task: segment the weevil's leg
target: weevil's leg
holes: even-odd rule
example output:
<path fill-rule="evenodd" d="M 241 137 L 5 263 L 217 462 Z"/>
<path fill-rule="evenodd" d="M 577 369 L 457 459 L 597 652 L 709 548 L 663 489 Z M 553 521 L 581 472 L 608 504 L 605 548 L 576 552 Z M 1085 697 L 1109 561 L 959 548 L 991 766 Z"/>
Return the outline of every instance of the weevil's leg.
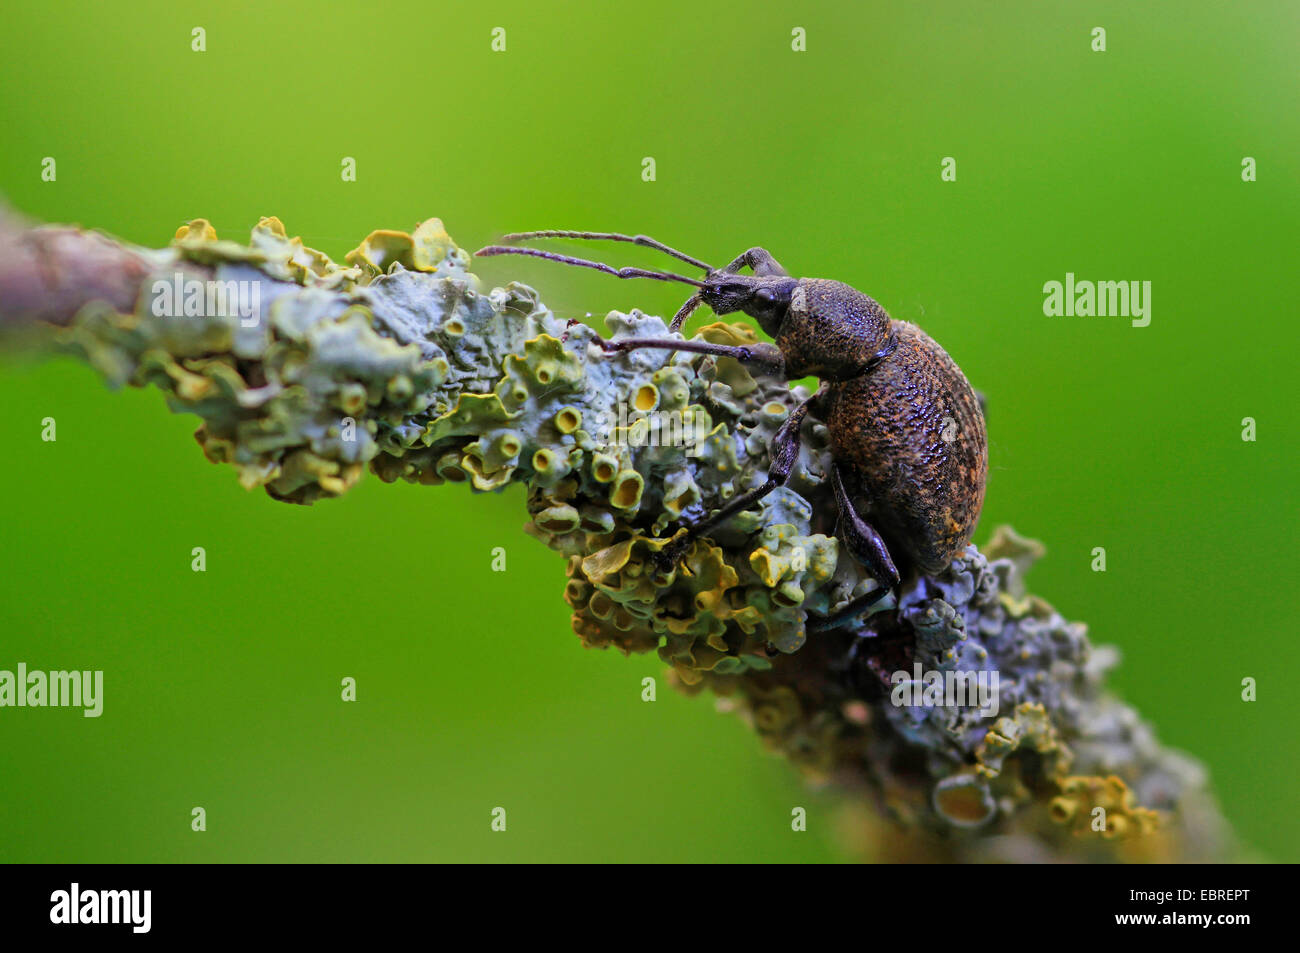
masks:
<path fill-rule="evenodd" d="M 722 269 L 725 273 L 737 273 L 743 267 L 749 267 L 756 276 L 765 276 L 788 277 L 788 273 L 774 258 L 767 250 L 756 246 L 747 250 Z"/>
<path fill-rule="evenodd" d="M 698 292 L 689 298 L 674 316 L 669 325 L 669 330 L 673 332 L 678 332 L 692 312 L 696 310 L 703 300 L 702 296 Z"/>
<path fill-rule="evenodd" d="M 888 589 L 897 584 L 901 578 L 884 542 L 877 531 L 862 519 L 847 493 L 839 466 L 832 465 L 832 480 L 839 517 L 839 534 L 852 555 L 868 569 L 877 582 Z"/>
<path fill-rule="evenodd" d="M 853 620 L 871 606 L 887 597 L 892 590 L 887 587 L 874 589 L 852 600 L 843 607 L 830 615 L 820 619 L 810 620 L 806 626 L 806 632 L 815 633 L 833 629 Z"/>
<path fill-rule="evenodd" d="M 649 348 L 697 353 L 718 357 L 729 357 L 742 362 L 762 365 L 765 370 L 778 376 L 784 377 L 784 359 L 780 351 L 773 345 L 762 343 L 744 346 L 723 345 L 697 341 L 686 341 L 667 338 L 627 338 L 613 341 L 595 337 L 592 341 L 608 354 Z"/>
<path fill-rule="evenodd" d="M 678 562 L 692 540 L 755 504 L 788 481 L 798 457 L 801 440 L 801 426 L 809 407 L 819 395 L 814 395 L 797 406 L 774 436 L 771 448 L 771 462 L 766 480 L 758 486 L 734 498 L 714 513 L 698 521 L 684 525 L 685 532 L 678 535 L 656 555 L 656 562 L 666 571 Z"/>
<path fill-rule="evenodd" d="M 839 535 L 850 553 L 869 570 L 880 587 L 851 600 L 847 605 L 826 617 L 809 624 L 807 629 L 813 632 L 831 629 L 853 619 L 869 607 L 885 598 L 900 581 L 900 576 L 884 542 L 877 531 L 863 520 L 849 498 L 838 466 L 832 466 L 832 478 L 839 517 Z"/>

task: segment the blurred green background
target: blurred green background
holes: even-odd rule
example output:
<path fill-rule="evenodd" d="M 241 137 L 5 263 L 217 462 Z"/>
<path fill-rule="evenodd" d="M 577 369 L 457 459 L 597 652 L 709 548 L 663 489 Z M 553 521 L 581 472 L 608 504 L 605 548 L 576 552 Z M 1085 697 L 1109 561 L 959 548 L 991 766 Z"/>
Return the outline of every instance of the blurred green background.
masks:
<path fill-rule="evenodd" d="M 1296 216 L 1300 198 L 1296 56 L 1300 11 L 1294 3 L 708 3 L 704 1 L 440 4 L 49 3 L 6 8 L 0 194 L 38 219 L 89 224 L 145 245 L 166 245 L 181 222 L 203 215 L 231 239 L 268 214 L 338 258 L 375 227 L 407 228 L 435 214 L 470 250 L 511 229 L 557 227 L 645 231 L 715 263 L 762 243 L 795 274 L 848 280 L 941 341 L 989 401 L 992 472 L 979 542 L 1004 521 L 1049 546 L 1030 585 L 1125 656 L 1114 682 L 1171 743 L 1202 758 L 1240 835 L 1277 860 L 1300 860 L 1295 626 L 1284 613 L 1295 597 Z M 0 667 L 105 669 L 105 715 L 95 721 L 70 710 L 0 709 L 0 859 L 22 861 L 823 861 L 848 859 L 828 794 L 811 792 L 736 719 L 660 684 L 657 703 L 640 701 L 640 679 L 663 674 L 659 661 L 583 650 L 569 628 L 562 560 L 523 533 L 523 495 L 383 484 L 371 475 L 346 498 L 298 509 L 240 489 L 231 469 L 208 464 L 191 438 L 197 420 L 169 415 L 156 391 L 109 392 L 84 365 L 9 359 L 1 368 Z M 477 269 L 487 282 L 528 281 L 565 317 L 634 307 L 671 314 L 683 291 L 530 261 L 494 258 Z M 1152 322 L 1043 316 L 1043 283 L 1078 278 L 1152 281 Z M 620 263 L 660 261 L 616 245 L 605 253 Z M 809 832 L 790 832 L 791 806 L 809 808 Z M 341 677 L 358 678 L 358 703 L 339 701 Z M 208 572 L 190 572 L 191 547 L 207 547 Z M 494 806 L 508 808 L 508 833 L 488 830 Z M 494 546 L 507 548 L 508 572 L 489 571 Z M 194 805 L 207 809 L 207 833 L 189 830 Z M 1107 548 L 1108 572 L 1089 570 L 1094 546 Z M 342 157 L 356 157 L 358 181 L 340 181 Z M 57 418 L 57 443 L 38 438 L 45 416 Z M 1242 157 L 1258 160 L 1258 182 L 1242 182 Z M 1239 699 L 1246 676 L 1259 680 L 1258 702 Z M 44 156 L 57 158 L 57 182 L 40 181 Z M 957 159 L 957 181 L 940 181 L 942 157 Z M 191 28 L 206 29 L 207 52 L 191 52 Z M 1257 418 L 1258 442 L 1240 439 L 1245 416 Z M 1107 29 L 1107 52 L 1090 50 L 1095 26 Z M 506 28 L 506 52 L 490 50 L 492 28 Z M 791 51 L 792 28 L 806 29 L 807 52 Z"/>

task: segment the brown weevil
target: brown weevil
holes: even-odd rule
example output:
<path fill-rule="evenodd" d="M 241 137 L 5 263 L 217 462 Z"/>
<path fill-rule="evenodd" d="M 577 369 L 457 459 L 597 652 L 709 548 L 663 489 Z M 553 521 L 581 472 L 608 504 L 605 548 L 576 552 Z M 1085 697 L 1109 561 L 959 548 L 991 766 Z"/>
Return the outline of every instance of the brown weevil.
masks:
<path fill-rule="evenodd" d="M 693 537 L 701 536 L 786 483 L 798 457 L 802 424 L 810 408 L 826 423 L 833 462 L 830 478 L 838 510 L 838 537 L 881 586 L 825 619 L 818 628 L 830 628 L 853 618 L 896 586 L 901 578 L 890 550 L 924 574 L 940 573 L 969 544 L 982 507 L 988 468 L 986 427 L 981 404 L 961 370 L 940 345 L 913 324 L 892 319 L 876 301 L 847 284 L 832 280 L 791 277 L 766 250 L 754 246 L 720 270 L 648 237 L 599 232 L 547 230 L 510 234 L 502 242 L 558 238 L 622 241 L 656 249 L 706 272 L 703 280 L 639 268 L 624 268 L 536 249 L 493 244 L 476 255 L 521 254 L 597 269 L 621 278 L 649 278 L 690 284 L 697 289 L 672 319 L 670 330 L 675 332 L 701 303 L 720 315 L 741 311 L 755 319 L 776 344 L 732 346 L 673 338 L 595 339 L 607 354 L 651 347 L 732 358 L 791 380 L 815 375 L 822 382 L 817 392 L 794 409 L 773 438 L 767 480 L 702 519 L 686 524 L 660 554 L 665 567 L 676 565 Z"/>

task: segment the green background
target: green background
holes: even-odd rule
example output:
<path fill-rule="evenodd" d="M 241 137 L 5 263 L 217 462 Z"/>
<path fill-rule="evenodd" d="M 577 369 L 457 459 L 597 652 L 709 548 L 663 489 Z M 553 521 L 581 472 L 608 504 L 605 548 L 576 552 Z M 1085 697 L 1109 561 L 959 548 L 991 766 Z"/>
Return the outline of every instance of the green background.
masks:
<path fill-rule="evenodd" d="M 1049 546 L 1030 586 L 1125 655 L 1114 682 L 1171 743 L 1206 761 L 1226 811 L 1246 841 L 1278 860 L 1298 860 L 1295 575 L 1296 239 L 1300 195 L 1295 3 L 652 3 L 50 3 L 8 5 L 1 61 L 0 193 L 32 217 L 92 225 L 145 245 L 165 245 L 181 222 L 202 215 L 237 239 L 266 214 L 338 258 L 375 227 L 405 228 L 434 215 L 470 250 L 511 229 L 556 227 L 645 231 L 715 263 L 762 243 L 795 274 L 845 279 L 939 339 L 989 399 L 991 475 L 979 542 L 1004 521 Z M 96 721 L 64 709 L 0 709 L 0 858 L 19 861 L 846 860 L 829 795 L 810 791 L 735 718 L 659 684 L 658 702 L 640 701 L 641 678 L 664 671 L 657 659 L 583 650 L 569 628 L 562 560 L 523 533 L 523 495 L 383 484 L 371 475 L 343 499 L 298 509 L 240 489 L 231 469 L 207 464 L 191 437 L 197 420 L 169 415 L 156 391 L 109 392 L 87 366 L 13 359 L 1 366 L 0 667 L 105 669 L 106 713 Z M 634 307 L 671 314 L 684 292 L 530 261 L 494 259 L 478 269 L 488 283 L 527 280 L 565 317 Z M 1042 285 L 1070 271 L 1081 278 L 1152 281 L 1152 321 L 1044 317 Z M 611 260 L 663 264 L 635 249 L 611 246 Z M 809 832 L 790 832 L 791 806 L 809 808 Z M 488 830 L 492 807 L 508 808 L 508 833 Z M 339 701 L 341 677 L 358 678 L 359 701 Z M 191 547 L 207 547 L 207 573 L 190 571 Z M 208 832 L 190 832 L 192 806 L 207 808 Z M 358 181 L 340 181 L 341 157 L 357 158 Z M 1089 570 L 1094 546 L 1107 548 L 1108 572 Z M 508 571 L 489 571 L 494 546 L 507 548 Z M 40 181 L 42 157 L 57 158 L 57 182 Z M 1258 182 L 1242 182 L 1242 157 L 1258 159 Z M 207 52 L 190 51 L 192 27 L 207 29 Z M 940 181 L 942 157 L 957 158 L 957 181 Z M 57 418 L 57 443 L 38 437 L 45 416 Z M 1240 700 L 1246 676 L 1259 680 L 1258 702 Z M 489 49 L 494 26 L 507 29 L 507 52 Z M 1107 52 L 1090 50 L 1094 26 L 1107 29 Z M 793 27 L 807 29 L 807 52 L 791 51 Z M 1258 442 L 1241 440 L 1245 416 L 1258 420 Z M 657 181 L 641 180 L 644 156 L 656 158 Z"/>

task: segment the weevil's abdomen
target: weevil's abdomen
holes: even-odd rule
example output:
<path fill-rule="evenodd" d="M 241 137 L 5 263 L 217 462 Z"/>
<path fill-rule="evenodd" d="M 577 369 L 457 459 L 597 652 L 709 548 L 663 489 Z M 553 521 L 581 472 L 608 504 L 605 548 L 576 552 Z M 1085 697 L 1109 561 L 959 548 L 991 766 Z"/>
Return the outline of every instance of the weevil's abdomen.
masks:
<path fill-rule="evenodd" d="M 897 320 L 893 325 L 899 343 L 892 353 L 868 372 L 836 386 L 827 420 L 834 456 L 870 504 L 864 516 L 882 533 L 897 557 L 899 549 L 922 572 L 939 573 L 970 541 L 981 511 L 987 476 L 987 439 L 984 419 L 976 396 L 959 367 L 938 344 L 916 326 Z"/>

